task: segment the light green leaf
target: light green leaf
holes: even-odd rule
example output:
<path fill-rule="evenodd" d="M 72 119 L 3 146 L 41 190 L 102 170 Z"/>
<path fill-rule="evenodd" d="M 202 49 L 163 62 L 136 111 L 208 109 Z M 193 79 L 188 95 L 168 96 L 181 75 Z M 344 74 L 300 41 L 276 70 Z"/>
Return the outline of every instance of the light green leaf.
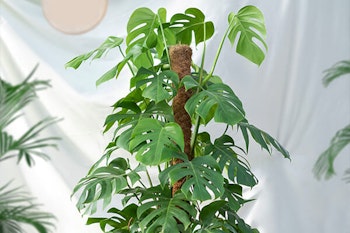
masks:
<path fill-rule="evenodd" d="M 177 222 L 181 222 L 186 230 L 191 223 L 192 216 L 196 216 L 196 210 L 193 205 L 191 205 L 182 193 L 178 193 L 171 197 L 171 190 L 165 191 L 159 186 L 150 189 L 143 193 L 141 200 L 143 204 L 138 207 L 137 211 L 137 215 L 140 220 L 140 225 L 142 232 L 149 233 L 159 232 L 164 233 L 170 232 L 179 233 L 178 224 Z"/>
<path fill-rule="evenodd" d="M 324 86 L 328 86 L 334 79 L 339 78 L 339 77 L 350 73 L 350 60 L 342 60 L 344 61 L 340 61 L 335 64 L 330 68 L 324 71 L 325 75 L 322 80 L 324 85 Z"/>
<path fill-rule="evenodd" d="M 145 118 L 140 120 L 133 130 L 132 134 L 132 138 L 130 142 L 130 151 L 136 152 L 136 160 L 146 165 L 158 165 L 164 162 L 169 161 L 172 157 L 172 151 L 184 150 L 184 138 L 181 127 L 177 124 L 173 122 L 167 123 L 163 125 L 160 121 L 150 118 Z"/>
<path fill-rule="evenodd" d="M 119 65 L 115 66 L 100 77 L 96 82 L 96 86 L 98 86 L 103 83 L 112 79 L 116 77 L 118 72 L 118 66 Z"/>
<path fill-rule="evenodd" d="M 71 60 L 65 64 L 65 68 L 71 67 L 75 69 L 77 69 L 82 63 L 83 62 L 91 58 L 92 60 L 100 58 L 109 51 L 109 50 L 121 45 L 124 39 L 113 36 L 110 36 L 96 49 L 85 54 L 76 57 Z"/>
<path fill-rule="evenodd" d="M 334 167 L 334 162 L 335 158 L 339 155 L 343 148 L 350 144 L 350 125 L 347 125 L 347 126 L 337 132 L 330 142 L 330 146 L 320 155 L 314 166 L 313 171 L 316 177 L 320 179 L 323 175 L 325 179 L 329 179 L 331 177 L 335 174 Z"/>
<path fill-rule="evenodd" d="M 142 47 L 151 48 L 156 47 L 158 39 L 157 35 L 155 31 L 159 26 L 158 15 L 148 8 L 143 7 L 135 10 L 129 18 L 127 26 L 127 32 L 126 43 L 129 49 L 130 48 L 137 44 Z"/>
<path fill-rule="evenodd" d="M 207 88 L 193 95 L 187 102 L 185 106 L 186 111 L 194 118 L 197 113 L 202 119 L 206 124 L 211 120 L 212 112 L 213 110 L 214 114 L 214 121 L 219 122 L 225 123 L 229 125 L 234 125 L 244 119 L 245 112 L 244 111 L 241 102 L 229 86 L 221 83 L 216 83 L 211 85 Z"/>
<path fill-rule="evenodd" d="M 171 18 L 170 23 L 170 27 L 176 32 L 177 42 L 182 44 L 186 44 L 190 45 L 192 41 L 192 35 L 194 35 L 196 45 L 202 42 L 211 38 L 214 33 L 214 24 L 210 21 L 205 23 L 205 16 L 199 9 L 195 8 L 188 8 L 185 12 L 185 14 L 176 14 Z"/>
<path fill-rule="evenodd" d="M 190 161 L 184 156 L 178 157 L 184 161 L 168 168 L 163 171 L 159 174 L 159 180 L 163 186 L 167 184 L 169 178 L 171 185 L 185 177 L 186 177 L 186 180 L 182 186 L 181 190 L 189 200 L 198 200 L 203 201 L 208 200 L 212 198 L 212 196 L 216 198 L 221 197 L 224 191 L 223 185 L 224 179 L 221 173 L 221 171 L 216 161 L 210 156 L 203 156 L 195 158 Z"/>
<path fill-rule="evenodd" d="M 232 45 L 237 41 L 236 52 L 241 55 L 245 57 L 252 62 L 258 65 L 261 64 L 265 57 L 265 53 L 267 50 L 267 45 L 265 41 L 266 37 L 266 30 L 264 22 L 264 18 L 262 13 L 259 9 L 254 6 L 246 6 L 239 10 L 238 14 L 230 13 L 228 18 L 230 31 L 229 32 L 228 37 Z"/>

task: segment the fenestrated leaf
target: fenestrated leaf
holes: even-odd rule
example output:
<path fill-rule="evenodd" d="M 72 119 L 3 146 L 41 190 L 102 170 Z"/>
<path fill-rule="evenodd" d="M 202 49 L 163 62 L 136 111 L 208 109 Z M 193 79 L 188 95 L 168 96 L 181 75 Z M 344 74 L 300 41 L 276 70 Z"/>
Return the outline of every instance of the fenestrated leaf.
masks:
<path fill-rule="evenodd" d="M 238 154 L 231 148 L 235 147 L 233 139 L 229 135 L 224 135 L 219 138 L 215 140 L 211 153 L 214 158 L 217 159 L 219 165 L 221 169 L 227 168 L 227 171 L 229 179 L 234 182 L 251 187 L 255 186 L 257 183 L 257 179 L 251 171 L 248 165 L 239 159 Z"/>
<path fill-rule="evenodd" d="M 334 161 L 335 159 L 343 149 L 345 147 L 350 144 L 350 125 L 347 125 L 347 126 L 337 132 L 332 139 L 329 146 L 319 157 L 314 166 L 313 171 L 315 175 L 320 180 L 323 175 L 325 179 L 328 179 L 334 175 L 335 175 L 334 166 Z"/>
<path fill-rule="evenodd" d="M 244 200 L 242 197 L 242 186 L 238 184 L 234 184 L 230 183 L 229 182 L 226 178 L 225 180 L 225 184 L 224 185 L 225 191 L 222 197 L 221 198 L 222 200 L 226 200 L 228 205 L 230 209 L 236 212 L 243 206 L 243 204 L 251 200 Z"/>
<path fill-rule="evenodd" d="M 203 222 L 204 225 L 208 224 L 209 225 L 212 221 L 213 218 L 215 218 L 215 216 L 218 210 L 220 210 L 223 206 L 227 204 L 227 202 L 223 200 L 219 200 L 212 202 L 202 208 L 200 212 L 199 219 L 199 220 Z"/>
<path fill-rule="evenodd" d="M 196 210 L 194 206 L 189 203 L 182 193 L 176 193 L 173 198 L 169 189 L 164 190 L 160 186 L 156 186 L 156 187 L 145 190 L 140 199 L 142 203 L 137 210 L 137 216 L 140 220 L 140 225 L 142 232 L 149 233 L 161 232 L 162 233 L 173 232 L 175 233 L 180 232 L 178 226 L 177 227 L 179 221 L 182 224 L 186 230 L 191 223 L 192 216 L 196 216 Z"/>
<path fill-rule="evenodd" d="M 136 82 L 136 89 L 144 85 L 148 85 L 144 89 L 142 95 L 146 98 L 153 100 L 157 103 L 161 101 L 169 99 L 176 95 L 179 81 L 178 75 L 174 72 L 169 70 L 159 73 L 158 74 L 150 70 L 143 68 L 141 68 L 138 73 L 137 76 L 143 77 Z"/>
<path fill-rule="evenodd" d="M 225 123 L 229 125 L 234 125 L 244 119 L 245 113 L 241 102 L 229 86 L 221 83 L 216 83 L 211 85 L 206 89 L 202 90 L 198 93 L 194 94 L 187 102 L 185 106 L 186 111 L 193 117 L 197 114 L 202 118 L 205 123 L 208 123 L 211 119 L 212 113 L 210 112 L 214 111 L 214 121 L 219 122 Z M 186 79 L 184 83 L 186 86 Z"/>
<path fill-rule="evenodd" d="M 156 46 L 158 37 L 155 31 L 159 26 L 159 20 L 158 15 L 148 8 L 142 7 L 135 10 L 129 18 L 127 25 L 127 32 L 126 43 L 129 48 L 137 44 L 143 47 L 152 48 Z"/>
<path fill-rule="evenodd" d="M 249 138 L 248 131 L 249 131 L 254 140 L 264 149 L 271 153 L 272 151 L 270 147 L 274 147 L 278 151 L 286 158 L 290 159 L 290 156 L 288 151 L 275 139 L 267 133 L 250 124 L 245 120 L 237 124 L 242 133 L 244 137 L 247 151 L 248 151 L 249 143 Z"/>
<path fill-rule="evenodd" d="M 266 30 L 264 21 L 264 17 L 261 11 L 257 7 L 253 6 L 246 6 L 239 10 L 238 14 L 230 13 L 228 19 L 230 31 L 229 32 L 228 37 L 232 45 L 237 41 L 236 52 L 241 55 L 245 57 L 252 62 L 258 65 L 260 65 L 265 58 L 265 54 L 267 50 L 267 45 L 265 41 L 266 37 Z"/>
<path fill-rule="evenodd" d="M 168 182 L 169 179 L 171 184 L 172 185 L 186 176 L 186 181 L 182 184 L 181 190 L 185 195 L 188 199 L 204 201 L 212 198 L 212 196 L 216 198 L 222 196 L 224 190 L 223 185 L 224 179 L 221 173 L 221 171 L 216 161 L 210 156 L 203 156 L 192 159 L 194 160 L 189 161 L 187 157 L 183 155 L 181 156 L 178 155 L 184 162 L 171 166 L 163 171 L 159 174 L 159 178 L 161 185 L 165 186 Z"/>
<path fill-rule="evenodd" d="M 118 37 L 113 36 L 109 36 L 98 48 L 85 54 L 76 57 L 71 60 L 65 64 L 65 68 L 71 67 L 75 69 L 77 69 L 82 63 L 83 62 L 91 58 L 92 60 L 100 58 L 109 51 L 109 50 L 121 45 L 123 41 L 123 39 Z"/>
<path fill-rule="evenodd" d="M 171 159 L 173 151 L 179 150 L 184 151 L 184 139 L 181 127 L 177 124 L 173 122 L 165 123 L 164 125 L 158 120 L 150 118 L 144 118 L 140 119 L 138 123 L 133 130 L 132 134 L 132 138 L 129 145 L 132 152 L 136 152 L 136 159 L 140 162 L 146 165 L 158 165 Z"/>
<path fill-rule="evenodd" d="M 350 60 L 344 60 L 338 62 L 328 69 L 324 71 L 325 74 L 322 81 L 323 81 L 324 86 L 328 86 L 330 83 L 331 82 L 337 78 L 346 74 L 350 74 Z"/>
<path fill-rule="evenodd" d="M 171 28 L 176 32 L 177 42 L 182 44 L 186 44 L 190 45 L 192 41 L 192 35 L 194 35 L 196 45 L 202 42 L 211 38 L 214 33 L 214 26 L 211 21 L 205 22 L 205 16 L 199 9 L 195 8 L 188 8 L 184 14 L 179 13 L 172 16 L 170 22 Z"/>
<path fill-rule="evenodd" d="M 130 150 L 129 144 L 132 137 L 132 132 L 135 127 L 140 119 L 141 118 L 146 118 L 151 117 L 159 120 L 163 122 L 168 122 L 173 121 L 173 116 L 172 109 L 164 100 L 156 104 L 152 101 L 147 104 L 147 108 L 142 113 L 143 107 L 143 102 L 138 105 L 130 99 L 125 99 L 122 101 L 117 103 L 115 106 L 123 108 L 119 112 L 112 114 L 107 117 L 106 122 L 108 129 L 118 120 L 118 126 L 115 130 L 114 135 L 114 140 L 116 140 L 116 145 L 128 151 Z"/>
<path fill-rule="evenodd" d="M 122 233 L 126 233 L 130 232 L 129 229 L 130 225 L 137 219 L 136 213 L 137 209 L 138 208 L 136 204 L 131 204 L 120 210 L 116 208 L 112 208 L 107 211 L 111 215 L 113 216 L 109 217 L 100 218 L 92 217 L 88 218 L 87 225 L 98 223 L 99 223 L 101 229 L 105 232 Z"/>
<path fill-rule="evenodd" d="M 108 166 L 99 167 L 89 173 L 87 176 L 80 180 L 73 190 L 73 194 L 77 192 L 82 188 L 82 192 L 79 199 L 77 205 L 76 203 L 78 209 L 81 210 L 85 209 L 85 213 L 94 213 L 95 209 L 96 201 L 100 200 L 104 200 L 104 207 L 106 207 L 110 202 L 114 194 L 120 191 L 128 185 L 127 180 L 128 175 L 130 175 L 126 172 L 130 169 L 129 164 L 125 159 L 121 158 L 117 158 L 109 163 Z M 134 176 L 135 174 L 132 170 L 128 173 L 130 173 Z"/>
<path fill-rule="evenodd" d="M 246 223 L 245 222 L 241 217 L 239 217 L 237 213 L 231 209 L 230 209 L 228 205 L 224 206 L 223 206 L 221 210 L 222 214 L 223 214 L 228 217 L 225 222 L 225 227 L 231 230 L 230 232 L 245 233 L 258 233 L 260 232 L 256 229 L 251 228 L 251 226 Z"/>

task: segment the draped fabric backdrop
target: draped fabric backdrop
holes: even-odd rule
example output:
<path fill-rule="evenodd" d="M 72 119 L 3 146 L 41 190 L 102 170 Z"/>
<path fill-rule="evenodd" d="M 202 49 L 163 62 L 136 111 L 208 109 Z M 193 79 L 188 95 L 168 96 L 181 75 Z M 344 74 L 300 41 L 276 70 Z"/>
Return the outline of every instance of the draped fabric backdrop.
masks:
<path fill-rule="evenodd" d="M 336 160 L 335 166 L 337 176 L 328 181 L 317 181 L 311 171 L 317 158 L 328 146 L 333 134 L 350 122 L 350 76 L 338 79 L 325 89 L 322 84 L 323 71 L 338 61 L 350 58 L 350 0 L 272 0 L 268 1 L 200 0 L 185 1 L 175 0 L 161 1 L 127 0 L 109 1 L 107 14 L 101 23 L 91 31 L 80 35 L 67 35 L 53 29 L 44 18 L 39 0 L 0 0 L 0 67 L 1 77 L 16 85 L 28 75 L 35 65 L 40 64 L 34 77 L 51 81 L 52 88 L 40 92 L 38 100 L 24 110 L 25 116 L 11 131 L 16 134 L 49 114 L 64 119 L 46 131 L 45 135 L 60 136 L 59 150 L 50 150 L 51 161 L 36 160 L 35 168 L 29 168 L 22 162 L 18 167 L 13 160 L 0 163 L 0 184 L 14 178 L 16 184 L 25 186 L 43 204 L 42 208 L 55 214 L 57 218 L 57 233 L 91 233 L 100 232 L 97 226 L 85 226 L 85 221 L 75 208 L 75 199 L 70 197 L 73 187 L 87 172 L 92 163 L 101 156 L 110 136 L 102 134 L 103 124 L 106 115 L 110 113 L 112 104 L 127 93 L 129 78 L 122 75 L 117 79 L 96 87 L 94 82 L 116 63 L 116 53 L 111 52 L 100 60 L 84 63 L 79 70 L 65 69 L 64 64 L 74 57 L 96 48 L 110 35 L 125 37 L 126 23 L 131 13 L 138 7 L 145 6 L 155 11 L 160 7 L 166 7 L 170 15 L 193 6 L 201 9 L 216 26 L 216 33 L 208 44 L 207 64 L 209 65 L 226 27 L 228 13 L 249 4 L 256 5 L 265 15 L 269 49 L 262 65 L 258 67 L 235 53 L 230 44 L 226 43 L 216 71 L 232 88 L 242 101 L 250 122 L 277 138 L 291 153 L 291 162 L 275 152 L 270 156 L 259 148 L 251 147 L 248 159 L 260 183 L 251 190 L 246 190 L 245 197 L 257 199 L 245 206 L 240 213 L 253 226 L 258 228 L 263 233 L 350 233 L 350 185 L 342 180 L 343 172 L 350 167 L 349 145 Z M 197 61 L 201 50 L 200 46 L 194 49 L 193 59 Z"/>

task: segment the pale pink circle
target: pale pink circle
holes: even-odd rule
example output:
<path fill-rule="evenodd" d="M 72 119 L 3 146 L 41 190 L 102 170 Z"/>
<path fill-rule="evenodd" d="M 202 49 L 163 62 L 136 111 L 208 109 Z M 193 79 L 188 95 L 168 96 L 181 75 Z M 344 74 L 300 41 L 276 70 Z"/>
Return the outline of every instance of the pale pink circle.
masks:
<path fill-rule="evenodd" d="M 46 18 L 53 27 L 62 32 L 69 34 L 80 34 L 88 31 L 96 27 L 106 14 L 108 4 L 108 0 L 42 0 L 42 6 L 43 12 Z"/>

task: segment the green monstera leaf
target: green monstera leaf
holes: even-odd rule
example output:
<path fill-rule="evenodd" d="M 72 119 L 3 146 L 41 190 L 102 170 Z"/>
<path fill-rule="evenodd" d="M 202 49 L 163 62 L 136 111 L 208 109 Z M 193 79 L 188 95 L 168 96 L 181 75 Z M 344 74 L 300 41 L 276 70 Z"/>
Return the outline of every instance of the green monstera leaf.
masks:
<path fill-rule="evenodd" d="M 71 67 L 72 68 L 77 69 L 83 62 L 88 60 L 91 59 L 93 60 L 101 58 L 104 55 L 111 49 L 112 49 L 121 45 L 123 41 L 123 38 L 121 38 L 113 36 L 109 36 L 99 47 L 85 54 L 80 55 L 74 58 L 65 64 L 65 68 Z"/>
<path fill-rule="evenodd" d="M 173 122 L 163 124 L 156 119 L 149 118 L 145 118 L 140 120 L 133 130 L 132 134 L 132 138 L 130 142 L 130 151 L 136 152 L 136 160 L 146 165 L 158 165 L 171 159 L 173 151 L 179 150 L 184 151 L 184 138 L 181 127 L 177 124 Z"/>
<path fill-rule="evenodd" d="M 189 202 L 186 199 L 182 193 L 178 193 L 171 197 L 171 190 L 167 188 L 163 189 L 159 185 L 148 190 L 145 190 L 140 199 L 143 204 L 138 207 L 137 211 L 137 215 L 140 220 L 140 225 L 142 232 L 148 233 L 161 232 L 171 232 L 178 233 L 182 232 L 178 228 L 178 222 L 182 223 L 186 230 L 191 223 L 190 219 L 195 216 L 197 212 L 194 206 Z"/>
<path fill-rule="evenodd" d="M 224 180 L 219 167 L 217 163 L 213 157 L 209 156 L 205 156 L 194 158 L 193 160 L 189 161 L 186 156 L 182 155 L 178 155 L 178 158 L 182 159 L 184 162 L 174 165 L 166 169 L 159 174 L 159 178 L 162 185 L 165 186 L 168 182 L 170 180 L 171 185 L 180 180 L 186 177 L 186 181 L 182 184 L 181 190 L 189 200 L 198 200 L 203 201 L 211 199 L 213 195 L 215 198 L 219 197 L 223 194 L 224 190 L 223 184 Z"/>
<path fill-rule="evenodd" d="M 286 158 L 290 158 L 289 152 L 275 139 L 267 133 L 253 125 L 249 124 L 247 120 L 244 120 L 238 124 L 239 129 L 240 128 L 246 143 L 246 148 L 248 152 L 249 142 L 249 138 L 248 131 L 249 131 L 254 140 L 264 149 L 270 153 L 272 152 L 271 147 L 273 147 L 278 151 Z"/>
<path fill-rule="evenodd" d="M 247 164 L 239 159 L 239 155 L 232 149 L 235 145 L 233 140 L 229 135 L 224 135 L 219 138 L 215 140 L 211 153 L 214 158 L 217 159 L 219 165 L 221 169 L 227 168 L 228 176 L 231 181 L 244 185 L 251 187 L 255 186 L 257 184 L 257 180 Z"/>
<path fill-rule="evenodd" d="M 126 45 L 130 48 L 137 44 L 141 45 L 142 47 L 151 48 L 155 47 L 157 45 L 159 37 L 157 35 L 156 30 L 160 25 L 160 21 L 165 21 L 164 16 L 165 18 L 165 9 L 161 8 L 159 11 L 159 14 L 155 14 L 153 11 L 146 7 L 142 7 L 135 10 L 130 17 L 127 26 L 127 31 L 128 33 L 126 39 Z M 161 43 L 163 42 L 158 42 Z"/>
<path fill-rule="evenodd" d="M 164 100 L 170 99 L 177 94 L 177 88 L 179 81 L 178 75 L 174 72 L 169 70 L 162 72 L 158 74 L 150 70 L 143 68 L 141 68 L 135 78 L 137 81 L 135 79 L 136 85 L 136 89 L 144 85 L 148 85 L 144 89 L 142 95 L 146 98 L 153 100 L 157 103 Z"/>
<path fill-rule="evenodd" d="M 185 12 L 185 14 L 176 14 L 172 17 L 170 21 L 171 27 L 176 33 L 177 41 L 179 43 L 186 44 L 190 45 L 192 41 L 192 35 L 194 35 L 196 45 L 202 42 L 211 38 L 214 33 L 214 24 L 210 21 L 205 23 L 205 16 L 199 9 L 195 8 L 188 8 Z"/>
<path fill-rule="evenodd" d="M 241 102 L 229 86 L 222 83 L 215 83 L 208 86 L 208 88 L 201 91 L 193 95 L 187 102 L 185 106 L 186 111 L 193 117 L 197 113 L 203 120 L 206 123 L 210 121 L 212 116 L 212 112 L 214 112 L 214 121 L 219 122 L 225 123 L 229 125 L 234 125 L 244 119 L 245 113 Z M 197 82 L 193 79 L 187 76 L 185 77 L 183 82 L 186 88 L 189 87 L 198 86 Z"/>
<path fill-rule="evenodd" d="M 76 205 L 79 210 L 84 210 L 84 213 L 92 213 L 96 212 L 97 200 L 103 200 L 105 208 L 111 201 L 112 196 L 128 186 L 128 176 L 133 184 L 137 182 L 141 178 L 137 173 L 137 169 L 131 171 L 128 161 L 122 158 L 117 158 L 109 162 L 108 166 L 99 167 L 95 169 L 90 171 L 88 175 L 80 180 L 78 184 L 74 187 L 73 193 L 77 193 L 82 188 L 82 192 L 78 201 Z"/>
<path fill-rule="evenodd" d="M 120 210 L 116 208 L 112 208 L 107 211 L 107 213 L 112 216 L 108 218 L 89 217 L 86 224 L 88 225 L 92 224 L 99 223 L 101 229 L 105 232 L 127 233 L 131 232 L 129 231 L 131 223 L 135 222 L 137 218 L 136 214 L 137 208 L 138 208 L 136 204 L 131 204 Z"/>
<path fill-rule="evenodd" d="M 252 62 L 258 65 L 261 64 L 265 57 L 265 51 L 267 51 L 267 45 L 265 41 L 266 35 L 266 30 L 264 21 L 264 17 L 262 13 L 259 9 L 254 6 L 246 6 L 239 10 L 238 14 L 230 13 L 228 18 L 230 30 L 228 36 L 229 40 L 233 45 L 237 40 L 236 52 L 241 55 L 245 57 Z"/>

